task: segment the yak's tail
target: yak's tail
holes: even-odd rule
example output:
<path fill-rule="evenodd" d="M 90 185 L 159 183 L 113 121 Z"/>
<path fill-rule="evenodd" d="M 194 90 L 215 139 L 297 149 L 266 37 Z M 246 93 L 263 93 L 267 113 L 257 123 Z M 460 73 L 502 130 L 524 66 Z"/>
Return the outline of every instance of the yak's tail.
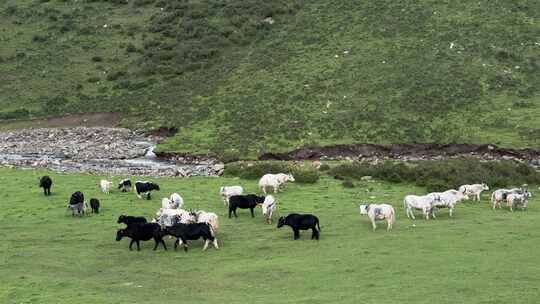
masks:
<path fill-rule="evenodd" d="M 317 226 L 317 227 L 320 233 L 321 229 L 319 223 L 319 222 L 318 218 L 316 222 Z"/>
<path fill-rule="evenodd" d="M 391 220 L 392 224 L 394 224 L 396 219 L 395 214 L 395 212 L 392 208 L 391 213 Z"/>

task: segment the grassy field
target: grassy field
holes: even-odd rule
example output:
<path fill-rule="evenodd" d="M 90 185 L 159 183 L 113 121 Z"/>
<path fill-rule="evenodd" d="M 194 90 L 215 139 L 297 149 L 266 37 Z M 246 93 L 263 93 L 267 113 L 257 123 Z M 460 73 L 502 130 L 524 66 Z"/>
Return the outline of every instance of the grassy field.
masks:
<path fill-rule="evenodd" d="M 482 203 L 466 203 L 459 205 L 454 218 L 448 218 L 446 211 L 441 211 L 437 220 L 416 220 L 416 227 L 405 217 L 401 201 L 406 193 L 422 193 L 423 189 L 401 184 L 370 182 L 351 189 L 342 188 L 341 182 L 325 177 L 313 185 L 291 184 L 285 192 L 278 194 L 279 214 L 294 212 L 310 212 L 320 216 L 322 232 L 320 241 L 311 241 L 305 232 L 299 241 L 292 241 L 292 231 L 265 224 L 259 210 L 253 220 L 246 211 L 240 211 L 238 219 L 228 220 L 224 207 L 217 194 L 219 185 L 242 184 L 248 192 L 256 191 L 256 182 L 229 178 L 156 179 L 163 189 L 150 201 L 138 200 L 133 193 L 121 193 L 114 191 L 109 195 L 100 193 L 97 186 L 100 177 L 88 175 L 63 175 L 45 172 L 0 169 L 0 180 L 5 190 L 0 201 L 0 275 L 0 303 L 9 303 L 282 303 L 535 303 L 540 295 L 538 253 L 540 249 L 540 212 L 536 190 L 528 212 L 491 211 L 485 194 Z M 152 251 L 153 242 L 144 243 L 140 252 L 128 251 L 128 240 L 115 241 L 116 219 L 121 213 L 151 217 L 160 204 L 160 197 L 179 191 L 185 200 L 187 208 L 197 208 L 216 212 L 220 217 L 221 228 L 218 236 L 221 249 L 202 252 L 200 242 L 194 242 L 189 252 Z M 372 233 L 367 218 L 359 216 L 358 205 L 366 201 L 391 202 L 397 209 L 397 222 L 393 231 L 389 233 L 382 229 Z M 82 190 L 87 198 L 98 197 L 103 205 L 102 214 L 73 219 L 65 207 L 71 192 Z M 55 182 L 51 197 L 44 197 L 37 185 L 38 176 L 49 173 Z"/>
<path fill-rule="evenodd" d="M 427 0 L 397 2 L 392 0 L 370 1 L 318 0 L 309 1 L 219 0 L 141 0 L 127 1 L 84 0 L 7 0 L 0 3 L 0 65 L 0 118 L 26 118 L 103 111 L 124 113 L 124 126 L 140 128 L 176 126 L 180 133 L 159 146 L 157 150 L 201 154 L 232 154 L 249 158 L 270 151 L 277 152 L 311 144 L 326 145 L 357 142 L 380 143 L 434 142 L 439 143 L 490 143 L 510 147 L 540 147 L 540 64 L 540 48 L 538 44 L 540 2 L 532 0 L 509 1 L 465 0 L 446 2 Z M 264 22 L 270 16 L 275 23 Z"/>

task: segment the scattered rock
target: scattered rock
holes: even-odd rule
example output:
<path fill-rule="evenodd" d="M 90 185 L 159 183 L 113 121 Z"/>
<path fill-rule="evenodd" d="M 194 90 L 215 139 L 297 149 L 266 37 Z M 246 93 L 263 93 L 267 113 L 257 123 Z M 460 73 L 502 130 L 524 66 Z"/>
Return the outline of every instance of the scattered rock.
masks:
<path fill-rule="evenodd" d="M 156 158 L 153 148 L 157 143 L 155 137 L 138 132 L 120 128 L 88 127 L 49 129 L 45 128 L 27 129 L 8 132 L 0 132 L 0 165 L 24 168 L 42 168 L 49 169 L 59 172 L 84 172 L 107 175 L 185 176 L 214 176 L 223 173 L 223 167 L 215 160 L 207 160 L 200 162 L 196 159 L 185 158 L 180 161 L 170 159 Z"/>
<path fill-rule="evenodd" d="M 285 153 L 267 153 L 260 156 L 258 160 L 316 160 L 359 161 L 374 164 L 387 160 L 396 160 L 406 162 L 424 160 L 440 160 L 464 157 L 464 156 L 477 158 L 481 161 L 486 161 L 509 160 L 527 163 L 538 168 L 540 167 L 540 163 L 534 161 L 540 159 L 540 150 L 528 149 L 510 149 L 500 148 L 492 144 L 486 145 L 462 144 L 450 144 L 446 145 L 430 144 L 398 144 L 388 145 L 366 144 L 351 144 L 347 145 L 336 145 L 320 147 L 312 146 L 298 149 Z"/>

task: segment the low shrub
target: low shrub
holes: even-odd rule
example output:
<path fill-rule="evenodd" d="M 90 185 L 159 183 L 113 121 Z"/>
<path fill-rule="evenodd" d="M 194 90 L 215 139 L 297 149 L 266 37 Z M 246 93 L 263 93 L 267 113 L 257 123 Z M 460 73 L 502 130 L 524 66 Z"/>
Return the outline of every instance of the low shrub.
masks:
<path fill-rule="evenodd" d="M 14 5 L 9 5 L 5 10 L 5 14 L 7 14 L 9 16 L 15 15 L 17 12 L 17 7 Z"/>
<path fill-rule="evenodd" d="M 30 112 L 25 108 L 24 107 L 18 109 L 7 112 L 0 112 L 0 119 L 20 119 L 27 118 L 30 116 Z"/>
<path fill-rule="evenodd" d="M 137 49 L 133 43 L 129 43 L 126 47 L 126 52 L 130 53 L 137 52 Z"/>
<path fill-rule="evenodd" d="M 220 152 L 219 159 L 224 163 L 229 163 L 236 162 L 240 160 L 240 154 L 238 151 L 234 150 L 235 151 L 228 150 L 221 153 Z"/>
<path fill-rule="evenodd" d="M 525 164 L 512 161 L 500 161 L 482 162 L 474 158 L 461 158 L 442 161 L 422 161 L 406 163 L 388 161 L 374 165 L 360 162 L 339 165 L 329 171 L 330 175 L 348 179 L 360 180 L 362 176 L 369 175 L 381 180 L 396 183 L 406 182 L 415 184 L 422 187 L 426 187 L 428 191 L 438 191 L 456 188 L 463 184 L 468 184 L 485 182 L 491 187 L 504 187 L 526 183 L 531 184 L 540 184 L 540 173 L 533 168 Z"/>
<path fill-rule="evenodd" d="M 322 164 L 319 169 L 321 171 L 326 171 L 330 170 L 330 166 L 327 164 Z"/>
<path fill-rule="evenodd" d="M 528 108 L 532 106 L 534 104 L 530 101 L 526 100 L 518 100 L 513 103 L 513 106 L 519 108 Z"/>
<path fill-rule="evenodd" d="M 46 42 L 48 39 L 49 38 L 45 35 L 41 35 L 37 34 L 32 37 L 32 41 L 35 42 L 39 43 Z"/>
<path fill-rule="evenodd" d="M 427 192 L 443 192 L 449 189 L 450 187 L 444 181 L 437 179 L 431 179 L 427 181 L 426 180 L 425 187 Z"/>
<path fill-rule="evenodd" d="M 117 85 L 114 86 L 115 89 L 122 89 L 135 91 L 149 86 L 154 82 L 150 80 L 145 81 L 141 81 L 137 82 L 128 80 L 120 80 Z"/>
<path fill-rule="evenodd" d="M 315 169 L 311 167 L 298 167 L 294 168 L 294 166 L 291 171 L 291 172 L 295 179 L 295 182 L 302 183 L 312 184 L 317 182 L 320 176 L 318 171 Z"/>
<path fill-rule="evenodd" d="M 354 188 L 355 186 L 354 182 L 353 181 L 349 179 L 350 180 L 346 180 L 342 182 L 342 186 L 345 188 Z"/>
<path fill-rule="evenodd" d="M 116 71 L 109 73 L 106 78 L 109 81 L 114 81 L 126 75 L 126 72 L 122 71 Z"/>

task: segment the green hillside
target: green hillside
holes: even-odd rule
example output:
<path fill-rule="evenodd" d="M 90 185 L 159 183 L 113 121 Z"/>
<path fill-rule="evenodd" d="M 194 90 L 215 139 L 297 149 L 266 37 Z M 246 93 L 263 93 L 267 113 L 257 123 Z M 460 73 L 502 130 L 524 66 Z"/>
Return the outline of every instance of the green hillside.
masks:
<path fill-rule="evenodd" d="M 296 0 L 292 1 L 224 0 L 45 1 L 7 0 L 0 3 L 0 117 L 22 119 L 79 112 L 116 111 L 125 113 L 124 125 L 134 127 L 177 126 L 180 133 L 159 147 L 165 151 L 252 156 L 262 152 L 286 150 L 308 144 L 433 142 L 444 143 L 493 143 L 509 147 L 540 147 L 540 24 L 540 1 L 390 1 Z"/>

